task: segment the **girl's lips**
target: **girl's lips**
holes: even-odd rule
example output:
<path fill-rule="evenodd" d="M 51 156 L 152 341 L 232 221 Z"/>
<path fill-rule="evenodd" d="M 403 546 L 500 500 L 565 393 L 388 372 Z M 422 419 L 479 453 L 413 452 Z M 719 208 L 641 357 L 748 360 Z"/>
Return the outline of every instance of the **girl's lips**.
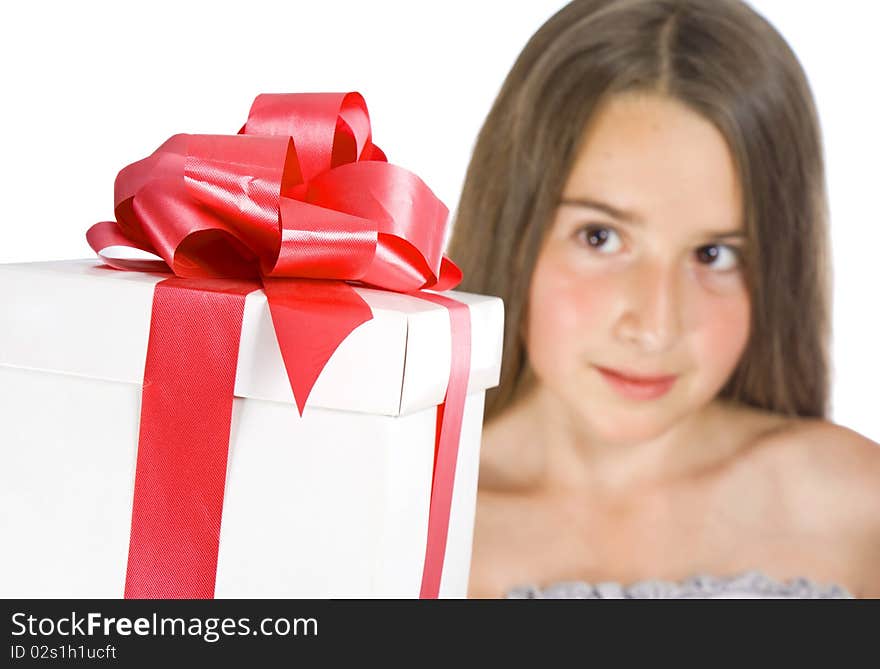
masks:
<path fill-rule="evenodd" d="M 677 379 L 676 375 L 648 377 L 640 376 L 631 376 L 617 370 L 596 366 L 596 368 L 605 379 L 618 393 L 627 398 L 640 400 L 655 399 L 667 393 Z"/>

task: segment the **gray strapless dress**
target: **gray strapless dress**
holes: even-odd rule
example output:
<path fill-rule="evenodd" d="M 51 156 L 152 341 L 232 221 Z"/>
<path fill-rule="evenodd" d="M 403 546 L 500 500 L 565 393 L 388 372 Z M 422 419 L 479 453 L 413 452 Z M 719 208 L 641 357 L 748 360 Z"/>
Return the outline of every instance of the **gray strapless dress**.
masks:
<path fill-rule="evenodd" d="M 748 598 L 789 599 L 822 599 L 855 598 L 846 588 L 836 584 L 820 584 L 805 578 L 797 578 L 782 582 L 772 578 L 757 570 L 750 570 L 734 576 L 722 577 L 699 574 L 678 582 L 659 580 L 643 580 L 627 585 L 614 582 L 601 582 L 594 584 L 578 581 L 558 582 L 545 587 L 527 584 L 513 588 L 506 593 L 507 599 L 649 599 L 662 598 L 681 599 Z"/>

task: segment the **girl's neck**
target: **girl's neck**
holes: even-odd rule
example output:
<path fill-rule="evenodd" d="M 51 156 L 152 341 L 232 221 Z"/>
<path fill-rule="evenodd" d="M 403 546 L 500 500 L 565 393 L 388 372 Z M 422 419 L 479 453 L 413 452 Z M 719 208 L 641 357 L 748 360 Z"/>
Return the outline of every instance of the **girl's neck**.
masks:
<path fill-rule="evenodd" d="M 530 392 L 487 424 L 484 433 L 481 467 L 481 485 L 483 489 L 534 494 L 587 494 L 591 497 L 611 501 L 631 498 L 635 494 L 691 480 L 727 461 L 745 445 L 749 410 L 722 400 L 716 400 L 676 423 L 663 433 L 646 440 L 614 441 L 599 437 L 580 421 L 543 384 L 536 384 Z"/>

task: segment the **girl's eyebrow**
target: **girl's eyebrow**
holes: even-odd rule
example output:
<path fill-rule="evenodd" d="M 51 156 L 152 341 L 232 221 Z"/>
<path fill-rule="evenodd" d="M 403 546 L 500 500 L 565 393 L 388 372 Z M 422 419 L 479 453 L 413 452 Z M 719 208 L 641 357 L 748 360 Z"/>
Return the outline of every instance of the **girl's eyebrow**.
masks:
<path fill-rule="evenodd" d="M 639 216 L 632 212 L 616 207 L 604 202 L 588 198 L 562 198 L 560 204 L 565 205 L 591 208 L 602 212 L 623 222 L 637 224 L 641 224 L 643 221 Z"/>
<path fill-rule="evenodd" d="M 729 239 L 733 238 L 742 239 L 746 239 L 747 235 L 742 231 L 736 230 L 738 231 L 732 231 L 710 232 L 705 235 L 708 237 L 714 239 Z"/>
<path fill-rule="evenodd" d="M 561 205 L 590 208 L 604 213 L 622 222 L 639 225 L 643 224 L 643 219 L 634 213 L 609 204 L 604 202 L 588 198 L 569 198 L 567 197 L 560 200 Z M 747 235 L 744 231 L 739 229 L 735 230 L 709 231 L 701 233 L 701 236 L 713 239 L 746 239 Z"/>

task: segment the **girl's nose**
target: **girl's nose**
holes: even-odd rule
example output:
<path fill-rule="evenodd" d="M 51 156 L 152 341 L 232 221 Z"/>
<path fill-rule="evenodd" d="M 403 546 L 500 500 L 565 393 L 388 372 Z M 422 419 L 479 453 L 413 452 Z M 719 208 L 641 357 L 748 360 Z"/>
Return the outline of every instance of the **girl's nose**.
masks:
<path fill-rule="evenodd" d="M 680 276 L 675 266 L 657 261 L 644 260 L 631 269 L 623 282 L 622 291 L 622 306 L 616 326 L 616 336 L 629 345 L 638 347 L 643 353 L 655 353 L 662 352 L 672 347 L 681 334 L 680 293 Z"/>

